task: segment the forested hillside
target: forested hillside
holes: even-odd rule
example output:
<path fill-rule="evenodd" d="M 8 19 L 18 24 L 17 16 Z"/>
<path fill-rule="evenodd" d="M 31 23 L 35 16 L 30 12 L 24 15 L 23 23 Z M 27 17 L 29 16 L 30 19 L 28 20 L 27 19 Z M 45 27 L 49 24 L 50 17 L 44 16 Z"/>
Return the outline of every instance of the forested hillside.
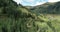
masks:
<path fill-rule="evenodd" d="M 32 11 L 31 12 L 35 13 L 39 15 L 40 13 L 49 14 L 60 14 L 60 1 L 58 2 L 52 3 L 48 2 L 41 5 L 35 6 L 32 8 L 28 8 Z"/>
<path fill-rule="evenodd" d="M 31 11 L 29 7 L 27 8 L 25 6 L 22 6 L 21 4 L 18 4 L 12 0 L 0 0 L 0 32 L 60 32 L 60 29 L 59 28 L 60 28 L 60 20 L 54 19 L 53 20 L 45 16 L 45 15 L 41 14 L 37 16 L 38 13 L 37 12 L 42 13 L 38 11 L 36 12 L 36 10 L 35 10 L 36 8 L 33 7 L 31 8 Z M 57 8 L 59 7 L 60 5 L 57 4 L 53 4 L 57 6 Z M 32 9 L 32 8 L 34 8 L 34 9 Z M 42 9 L 43 11 L 44 9 Z M 34 11 L 32 11 L 32 10 L 34 10 Z M 33 14 L 32 12 L 34 12 Z M 60 3 L 58 2 L 58 3 Z M 39 9 L 41 9 L 39 8 Z M 57 5 L 58 5 L 58 6 Z M 28 8 L 29 8 L 29 9 Z M 57 10 L 57 9 L 56 9 Z M 35 12 L 34 12 L 35 11 Z M 36 12 L 36 13 L 35 12 Z M 37 14 L 36 14 L 37 13 Z"/>

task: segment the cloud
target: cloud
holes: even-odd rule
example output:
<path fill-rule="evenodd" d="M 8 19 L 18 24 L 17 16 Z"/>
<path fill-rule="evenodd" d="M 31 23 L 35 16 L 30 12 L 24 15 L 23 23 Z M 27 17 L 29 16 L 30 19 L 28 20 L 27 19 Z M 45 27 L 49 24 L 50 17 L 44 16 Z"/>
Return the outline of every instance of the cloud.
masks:
<path fill-rule="evenodd" d="M 22 1 L 29 2 L 34 2 L 34 0 L 24 0 Z"/>
<path fill-rule="evenodd" d="M 56 2 L 60 1 L 60 0 L 50 0 L 47 2 Z"/>
<path fill-rule="evenodd" d="M 34 6 L 43 4 L 44 3 L 48 1 L 49 0 L 23 0 L 23 3 L 24 1 L 26 5 Z M 30 4 L 27 4 L 28 3 Z"/>
<path fill-rule="evenodd" d="M 41 5 L 47 2 L 45 1 L 41 1 L 43 2 L 38 2 L 34 5 Z M 60 1 L 60 0 L 48 0 L 48 2 L 56 2 Z"/>
<path fill-rule="evenodd" d="M 41 5 L 47 2 L 49 0 L 41 0 L 37 1 L 35 5 Z"/>
<path fill-rule="evenodd" d="M 25 6 L 27 5 L 32 6 L 40 5 L 45 3 L 48 2 L 55 2 L 60 1 L 60 0 L 13 0 L 16 2 L 19 4 L 19 3 Z"/>
<path fill-rule="evenodd" d="M 38 2 L 34 5 L 40 5 L 45 3 L 47 2 Z"/>
<path fill-rule="evenodd" d="M 17 4 L 24 2 L 21 0 L 12 0 L 18 3 Z"/>
<path fill-rule="evenodd" d="M 33 2 L 35 0 L 26 0 L 29 2 Z"/>

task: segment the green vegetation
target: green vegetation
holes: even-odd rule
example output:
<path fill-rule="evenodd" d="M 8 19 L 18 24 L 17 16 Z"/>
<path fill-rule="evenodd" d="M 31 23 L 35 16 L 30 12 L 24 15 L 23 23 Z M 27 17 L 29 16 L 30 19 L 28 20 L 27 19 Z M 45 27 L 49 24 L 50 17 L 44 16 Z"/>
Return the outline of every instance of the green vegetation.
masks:
<path fill-rule="evenodd" d="M 31 8 L 26 7 L 29 9 L 30 9 L 31 12 L 37 14 L 38 15 L 42 13 L 43 14 L 60 14 L 60 2 L 52 3 L 47 2 L 47 3 L 40 5 L 32 7 L 28 6 Z"/>
<path fill-rule="evenodd" d="M 60 28 L 60 18 L 59 17 L 60 17 L 60 15 L 58 15 L 56 16 L 56 15 L 54 15 L 55 17 L 53 17 L 53 15 L 48 14 L 46 15 L 46 14 L 44 14 L 45 12 L 43 14 L 41 13 L 41 14 L 39 14 L 40 13 L 39 11 L 36 11 L 37 9 L 33 7 L 31 7 L 30 8 L 28 7 L 27 9 L 26 7 L 23 6 L 21 4 L 18 4 L 12 0 L 0 0 L 0 32 L 60 32 L 60 29 L 59 29 Z M 42 6 L 41 8 L 43 12 L 44 9 L 43 9 L 44 6 L 43 5 L 41 5 Z M 57 7 L 56 10 L 58 7 L 60 7 L 60 5 L 56 4 Z M 55 4 L 53 4 L 53 7 Z M 47 3 L 48 5 L 49 3 Z M 35 11 L 34 9 L 36 9 Z M 32 11 L 32 10 L 34 10 L 34 11 Z M 33 14 L 32 12 L 34 12 Z M 34 8 L 34 9 L 31 8 Z M 49 6 L 51 6 L 49 5 Z M 58 13 L 56 12 L 56 13 Z M 59 2 L 58 2 L 59 3 Z M 51 4 L 52 5 L 52 4 Z M 57 5 L 58 5 L 58 6 Z M 46 7 L 45 7 L 46 8 Z M 40 9 L 40 8 L 39 8 Z M 30 9 L 31 9 L 31 10 Z M 60 10 L 59 10 L 60 11 Z M 39 12 L 39 13 L 38 13 Z M 55 19 L 56 18 L 56 19 Z"/>

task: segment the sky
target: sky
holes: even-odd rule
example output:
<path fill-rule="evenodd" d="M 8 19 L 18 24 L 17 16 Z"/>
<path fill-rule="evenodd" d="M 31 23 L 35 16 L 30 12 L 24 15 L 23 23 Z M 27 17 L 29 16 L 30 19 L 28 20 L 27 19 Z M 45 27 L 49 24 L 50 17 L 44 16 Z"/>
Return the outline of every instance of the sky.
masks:
<path fill-rule="evenodd" d="M 25 6 L 32 6 L 41 5 L 47 2 L 56 2 L 60 1 L 60 0 L 15 0 L 14 1 L 18 3 L 16 4 L 21 4 Z"/>

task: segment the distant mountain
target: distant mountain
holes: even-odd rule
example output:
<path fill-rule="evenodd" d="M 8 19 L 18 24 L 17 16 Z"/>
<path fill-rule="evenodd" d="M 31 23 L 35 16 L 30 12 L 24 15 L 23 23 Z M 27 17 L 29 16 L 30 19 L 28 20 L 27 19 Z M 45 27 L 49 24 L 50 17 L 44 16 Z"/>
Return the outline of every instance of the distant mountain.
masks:
<path fill-rule="evenodd" d="M 41 5 L 35 6 L 32 8 L 30 8 L 31 12 L 39 15 L 41 13 L 47 14 L 45 13 L 52 14 L 60 14 L 60 2 L 58 2 L 52 3 L 48 2 L 46 3 L 45 3 Z"/>

